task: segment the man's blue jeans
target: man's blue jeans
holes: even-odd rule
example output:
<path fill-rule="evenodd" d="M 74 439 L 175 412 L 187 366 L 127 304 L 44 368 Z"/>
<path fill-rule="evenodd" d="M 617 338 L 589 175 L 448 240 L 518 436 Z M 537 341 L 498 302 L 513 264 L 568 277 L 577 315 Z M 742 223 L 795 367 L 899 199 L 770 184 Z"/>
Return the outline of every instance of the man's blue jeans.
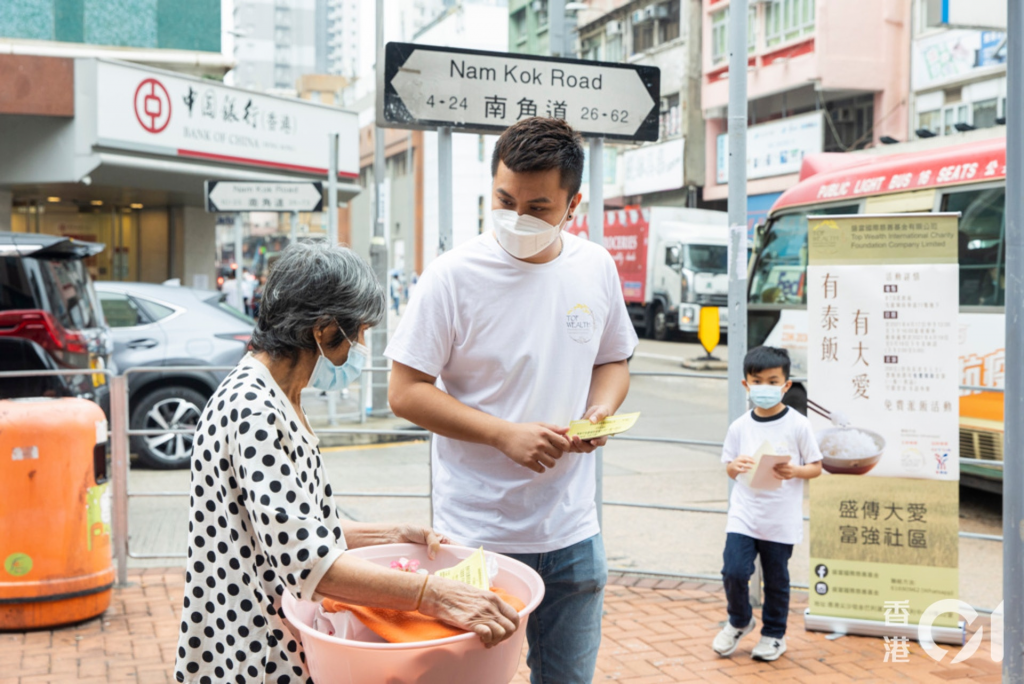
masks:
<path fill-rule="evenodd" d="M 762 636 L 780 638 L 785 635 L 789 608 L 790 586 L 788 564 L 794 545 L 759 540 L 739 533 L 728 533 L 724 552 L 723 581 L 727 599 L 729 622 L 733 627 L 742 628 L 748 625 L 752 617 L 752 610 L 749 599 L 749 580 L 753 574 L 755 557 L 760 556 L 764 582 L 763 619 Z"/>
<path fill-rule="evenodd" d="M 600 534 L 564 549 L 540 554 L 506 554 L 538 572 L 544 581 L 546 590 L 545 597 L 526 625 L 529 648 L 527 659 L 531 672 L 531 684 L 590 684 L 593 679 L 601 636 L 604 588 L 607 581 L 607 562 L 602 538 Z"/>

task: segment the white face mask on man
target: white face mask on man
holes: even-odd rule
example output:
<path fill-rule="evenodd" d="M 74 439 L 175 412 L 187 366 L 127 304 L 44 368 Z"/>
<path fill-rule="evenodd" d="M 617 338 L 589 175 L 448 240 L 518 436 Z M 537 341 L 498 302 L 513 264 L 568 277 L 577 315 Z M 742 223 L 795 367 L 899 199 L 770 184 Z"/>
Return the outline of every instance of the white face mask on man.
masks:
<path fill-rule="evenodd" d="M 491 210 L 496 237 L 502 248 L 511 255 L 519 259 L 527 259 L 537 255 L 553 243 L 560 233 L 563 223 L 569 212 L 569 206 L 556 226 L 539 218 L 526 214 L 521 215 L 512 210 L 500 209 Z"/>

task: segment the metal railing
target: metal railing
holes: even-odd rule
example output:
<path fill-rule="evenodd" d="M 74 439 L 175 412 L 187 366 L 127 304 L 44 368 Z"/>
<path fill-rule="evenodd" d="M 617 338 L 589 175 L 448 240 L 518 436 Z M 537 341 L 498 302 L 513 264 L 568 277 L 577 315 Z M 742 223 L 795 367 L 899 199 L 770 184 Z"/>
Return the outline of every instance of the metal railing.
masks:
<path fill-rule="evenodd" d="M 118 374 L 102 369 L 0 372 L 1 378 L 59 377 L 89 375 L 103 375 L 107 380 L 110 393 L 110 418 L 111 492 L 113 500 L 112 531 L 112 551 L 117 562 L 118 582 L 122 587 L 127 583 L 127 559 L 185 559 L 187 554 L 141 553 L 131 552 L 128 524 L 128 500 L 134 497 L 189 497 L 189 491 L 128 491 L 128 475 L 131 437 L 172 434 L 194 434 L 194 429 L 130 429 L 128 377 L 133 374 L 183 372 L 227 372 L 235 367 L 188 366 L 178 367 L 135 367 Z M 653 510 L 723 515 L 728 513 L 728 508 L 663 504 L 633 501 L 601 500 L 600 505 Z M 402 430 L 328 427 L 315 430 L 316 434 L 430 437 L 431 433 L 424 429 Z M 648 436 L 619 435 L 615 440 L 716 448 L 722 448 L 723 443 L 715 441 Z M 371 492 L 363 491 L 333 492 L 334 498 L 365 498 L 432 499 L 432 490 L 425 492 Z M 698 580 L 721 579 L 711 575 L 635 568 L 611 567 L 612 572 Z M 631 370 L 630 375 L 636 377 L 662 377 L 710 380 L 728 380 L 727 376 L 688 372 Z M 1003 536 L 960 531 L 960 538 L 997 542 L 1003 542 Z M 959 390 L 977 392 L 1004 392 L 1003 388 L 968 385 L 961 385 Z M 960 458 L 961 463 L 1001 468 L 1003 462 Z M 367 373 L 391 372 L 388 368 L 364 368 Z M 793 583 L 794 588 L 807 589 L 807 584 Z M 365 406 L 361 397 L 360 410 Z"/>

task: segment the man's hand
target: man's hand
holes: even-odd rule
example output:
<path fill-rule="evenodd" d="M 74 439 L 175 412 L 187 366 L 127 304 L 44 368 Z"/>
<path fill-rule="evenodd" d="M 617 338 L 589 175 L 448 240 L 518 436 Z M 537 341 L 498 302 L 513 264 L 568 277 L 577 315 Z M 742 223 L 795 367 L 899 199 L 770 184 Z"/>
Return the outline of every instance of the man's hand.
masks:
<path fill-rule="evenodd" d="M 793 466 L 790 462 L 777 464 L 773 467 L 773 473 L 776 478 L 782 480 L 788 480 L 797 476 L 796 466 Z"/>
<path fill-rule="evenodd" d="M 574 453 L 591 453 L 599 447 L 606 445 L 608 440 L 607 436 L 600 437 L 589 440 L 583 440 L 577 436 L 571 436 L 571 447 L 570 451 Z M 604 420 L 612 414 L 612 410 L 606 406 L 598 405 L 594 405 L 587 410 L 583 416 L 583 420 L 588 420 L 593 424 L 598 424 Z"/>
<path fill-rule="evenodd" d="M 729 463 L 727 465 L 727 473 L 730 478 L 736 479 L 739 474 L 748 473 L 755 463 L 754 459 L 748 456 L 741 455 Z"/>
<path fill-rule="evenodd" d="M 543 473 L 548 468 L 553 468 L 560 457 L 571 449 L 572 443 L 566 435 L 568 429 L 544 423 L 511 423 L 501 432 L 495 446 L 513 461 L 538 473 Z"/>

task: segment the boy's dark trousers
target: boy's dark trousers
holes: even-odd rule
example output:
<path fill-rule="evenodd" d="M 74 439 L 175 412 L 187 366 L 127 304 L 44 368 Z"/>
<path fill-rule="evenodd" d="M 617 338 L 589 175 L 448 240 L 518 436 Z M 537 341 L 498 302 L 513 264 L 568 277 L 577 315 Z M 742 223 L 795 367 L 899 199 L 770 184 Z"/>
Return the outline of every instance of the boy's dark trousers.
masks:
<path fill-rule="evenodd" d="M 728 603 L 729 622 L 733 627 L 742 628 L 748 625 L 752 617 L 752 610 L 749 599 L 749 581 L 754 572 L 755 557 L 760 556 L 763 573 L 764 595 L 762 616 L 763 626 L 761 632 L 764 637 L 780 638 L 785 635 L 789 608 L 790 586 L 788 564 L 794 545 L 760 540 L 738 533 L 728 533 L 724 554 L 723 581 Z"/>

